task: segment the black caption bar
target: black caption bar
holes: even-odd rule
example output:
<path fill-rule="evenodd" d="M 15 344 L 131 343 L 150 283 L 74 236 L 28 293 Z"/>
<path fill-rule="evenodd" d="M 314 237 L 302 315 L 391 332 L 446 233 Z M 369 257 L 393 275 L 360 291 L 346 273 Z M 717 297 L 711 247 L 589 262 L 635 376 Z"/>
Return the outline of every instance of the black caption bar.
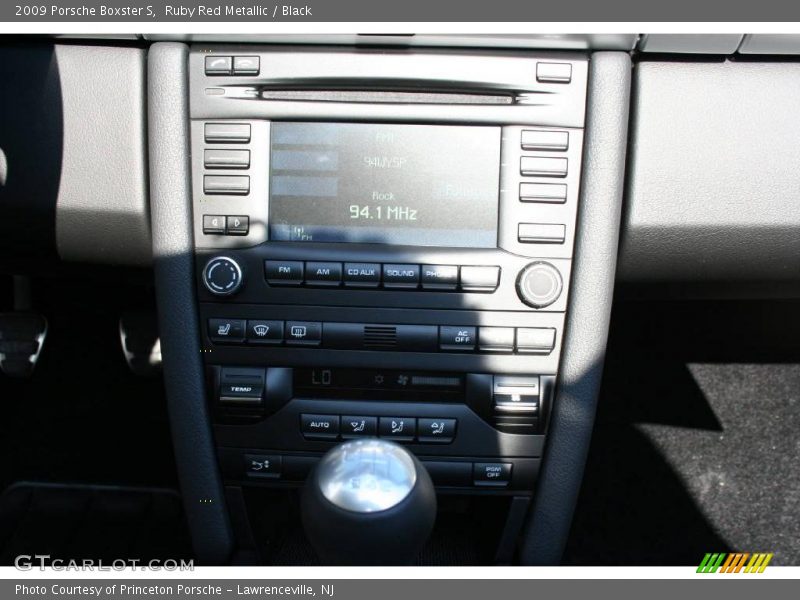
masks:
<path fill-rule="evenodd" d="M 89 598 L 116 599 L 177 599 L 282 598 L 286 600 L 324 599 L 347 600 L 405 600 L 409 598 L 457 598 L 461 600 L 483 600 L 488 597 L 502 598 L 559 597 L 588 597 L 647 598 L 651 600 L 673 600 L 677 598 L 704 598 L 712 585 L 714 594 L 729 600 L 751 598 L 756 591 L 761 597 L 793 597 L 797 587 L 796 580 L 764 579 L 747 579 L 740 575 L 720 579 L 719 575 L 697 575 L 691 579 L 677 580 L 552 580 L 538 579 L 534 580 L 508 579 L 494 576 L 491 580 L 451 579 L 354 580 L 340 579 L 321 580 L 317 579 L 279 580 L 275 579 L 240 580 L 162 579 L 96 579 L 92 580 L 28 578 L 24 580 L 7 580 L 0 582 L 0 598 L 55 598 L 69 600 Z M 687 572 L 694 575 L 695 568 L 686 567 Z"/>
<path fill-rule="evenodd" d="M 673 0 L 669 2 L 643 2 L 639 0 L 535 0 L 524 2 L 517 0 L 440 0 L 434 3 L 427 0 L 404 0 L 400 2 L 365 2 L 361 0 L 311 0 L 295 2 L 232 0 L 225 2 L 190 0 L 163 3 L 159 2 L 114 0 L 96 1 L 67 0 L 44 2 L 16 1 L 0 3 L 0 22 L 305 22 L 629 22 L 800 22 L 800 4 L 783 0 L 705 0 Z M 525 27 L 515 33 L 525 33 Z"/>

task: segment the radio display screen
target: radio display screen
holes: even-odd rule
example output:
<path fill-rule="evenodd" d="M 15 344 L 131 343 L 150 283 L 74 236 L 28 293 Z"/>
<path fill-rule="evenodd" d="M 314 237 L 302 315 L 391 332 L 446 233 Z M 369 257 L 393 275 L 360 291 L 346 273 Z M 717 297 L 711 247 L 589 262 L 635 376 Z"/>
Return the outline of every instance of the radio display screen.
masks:
<path fill-rule="evenodd" d="M 497 244 L 501 128 L 494 127 L 382 124 L 272 122 L 271 130 L 269 217 L 269 238 L 276 241 L 376 243 L 397 245 L 494 248 Z"/>

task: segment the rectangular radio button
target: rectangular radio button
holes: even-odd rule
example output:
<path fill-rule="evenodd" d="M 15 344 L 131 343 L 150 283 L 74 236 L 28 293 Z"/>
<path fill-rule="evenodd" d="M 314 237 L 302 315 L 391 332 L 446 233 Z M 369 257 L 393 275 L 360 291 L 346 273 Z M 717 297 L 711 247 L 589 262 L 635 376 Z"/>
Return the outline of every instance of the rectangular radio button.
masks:
<path fill-rule="evenodd" d="M 284 322 L 272 320 L 247 320 L 247 342 L 253 344 L 281 344 L 283 340 L 284 328 Z"/>
<path fill-rule="evenodd" d="M 206 149 L 204 152 L 204 166 L 208 169 L 247 169 L 250 165 L 250 150 L 214 149 Z"/>
<path fill-rule="evenodd" d="M 516 335 L 516 348 L 519 353 L 534 354 L 550 354 L 554 348 L 555 344 L 556 332 L 555 328 L 517 328 Z"/>
<path fill-rule="evenodd" d="M 538 62 L 536 72 L 537 83 L 556 83 L 567 84 L 571 82 L 572 66 L 570 63 L 560 63 Z"/>
<path fill-rule="evenodd" d="M 203 215 L 203 234 L 224 234 L 226 226 L 226 217 L 222 215 Z"/>
<path fill-rule="evenodd" d="M 204 127 L 204 138 L 206 143 L 249 143 L 251 136 L 251 126 L 247 123 L 206 123 Z"/>
<path fill-rule="evenodd" d="M 511 481 L 512 469 L 512 463 L 475 463 L 473 474 L 475 486 L 500 487 L 507 487 Z"/>
<path fill-rule="evenodd" d="M 270 285 L 281 285 L 298 286 L 302 284 L 304 276 L 304 263 L 300 261 L 285 261 L 267 260 L 265 263 L 265 277 Z"/>
<path fill-rule="evenodd" d="M 564 244 L 566 230 L 565 225 L 561 224 L 525 223 L 520 223 L 518 230 L 518 239 L 520 243 Z"/>
<path fill-rule="evenodd" d="M 381 276 L 381 265 L 377 263 L 344 263 L 344 283 L 346 287 L 376 287 L 380 284 Z"/>
<path fill-rule="evenodd" d="M 440 350 L 447 351 L 474 351 L 476 344 L 476 328 L 471 326 L 466 327 L 444 326 L 439 327 L 439 340 Z"/>
<path fill-rule="evenodd" d="M 221 56 L 214 55 L 205 57 L 204 65 L 205 75 L 228 75 L 232 73 L 233 58 L 230 56 Z"/>
<path fill-rule="evenodd" d="M 287 344 L 291 345 L 306 346 L 319 346 L 322 341 L 322 324 L 319 322 L 293 321 L 288 321 L 285 326 L 285 332 L 284 336 Z"/>
<path fill-rule="evenodd" d="M 301 414 L 301 432 L 306 439 L 317 440 L 335 440 L 339 437 L 340 421 L 339 415 Z"/>
<path fill-rule="evenodd" d="M 413 441 L 416 434 L 416 426 L 417 422 L 416 418 L 400 417 L 380 417 L 379 426 L 379 433 L 380 437 L 387 438 L 397 441 Z"/>
<path fill-rule="evenodd" d="M 521 133 L 521 146 L 523 150 L 544 151 L 567 151 L 569 144 L 569 132 L 565 131 L 539 130 L 523 130 Z"/>
<path fill-rule="evenodd" d="M 249 176 L 232 175 L 205 175 L 203 185 L 204 193 L 210 195 L 245 195 L 249 194 L 250 188 L 250 180 Z"/>
<path fill-rule="evenodd" d="M 378 429 L 378 418 L 373 416 L 356 416 L 342 415 L 340 426 L 342 437 L 345 439 L 367 436 L 376 436 Z"/>
<path fill-rule="evenodd" d="M 460 284 L 461 290 L 469 292 L 493 292 L 499 286 L 500 266 L 463 266 L 461 269 Z"/>
<path fill-rule="evenodd" d="M 567 184 L 558 184 L 536 183 L 524 182 L 520 184 L 519 195 L 520 201 L 525 202 L 550 203 L 558 204 L 567 202 Z"/>
<path fill-rule="evenodd" d="M 480 351 L 491 352 L 505 352 L 510 353 L 514 351 L 515 336 L 515 332 L 514 328 L 508 327 L 479 327 L 479 347 Z"/>
<path fill-rule="evenodd" d="M 212 342 L 221 343 L 240 343 L 244 341 L 245 335 L 245 320 L 241 319 L 234 319 L 212 318 L 208 320 L 208 335 Z"/>
<path fill-rule="evenodd" d="M 383 264 L 383 281 L 384 287 L 392 289 L 417 289 L 420 279 L 420 266 L 412 264 Z"/>
<path fill-rule="evenodd" d="M 423 289 L 440 290 L 453 290 L 457 289 L 459 271 L 457 266 L 451 265 L 421 265 L 421 280 Z"/>
<path fill-rule="evenodd" d="M 305 279 L 308 284 L 316 286 L 336 287 L 340 285 L 342 280 L 342 263 L 326 262 L 306 262 L 305 267 Z"/>
<path fill-rule="evenodd" d="M 233 60 L 233 71 L 234 75 L 258 75 L 260 68 L 260 56 L 235 56 Z"/>
<path fill-rule="evenodd" d="M 269 478 L 276 479 L 280 478 L 282 469 L 282 456 L 278 455 L 244 454 L 244 464 L 245 472 L 248 477 L 259 478 Z"/>
<path fill-rule="evenodd" d="M 229 235 L 247 235 L 249 231 L 249 216 L 243 215 L 231 215 L 226 217 L 226 233 Z"/>
<path fill-rule="evenodd" d="M 456 435 L 457 419 L 442 419 L 418 418 L 418 441 L 421 443 L 451 443 Z"/>
<path fill-rule="evenodd" d="M 520 160 L 520 174 L 524 176 L 555 177 L 566 177 L 568 170 L 568 158 L 560 158 L 533 156 L 523 156 Z"/>
<path fill-rule="evenodd" d="M 265 388 L 265 370 L 261 368 L 241 367 L 221 367 L 220 376 L 219 398 L 220 404 L 227 405 L 257 406 L 262 404 Z"/>

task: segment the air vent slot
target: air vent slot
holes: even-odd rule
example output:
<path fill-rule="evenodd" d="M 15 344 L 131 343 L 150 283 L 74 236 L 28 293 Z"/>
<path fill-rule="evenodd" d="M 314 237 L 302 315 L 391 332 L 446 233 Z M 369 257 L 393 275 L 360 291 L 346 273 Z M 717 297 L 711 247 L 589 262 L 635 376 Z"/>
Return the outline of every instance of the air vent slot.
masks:
<path fill-rule="evenodd" d="M 391 348 L 397 346 L 397 328 L 394 326 L 370 326 L 368 325 L 364 327 L 363 340 L 364 347 L 369 348 Z"/>

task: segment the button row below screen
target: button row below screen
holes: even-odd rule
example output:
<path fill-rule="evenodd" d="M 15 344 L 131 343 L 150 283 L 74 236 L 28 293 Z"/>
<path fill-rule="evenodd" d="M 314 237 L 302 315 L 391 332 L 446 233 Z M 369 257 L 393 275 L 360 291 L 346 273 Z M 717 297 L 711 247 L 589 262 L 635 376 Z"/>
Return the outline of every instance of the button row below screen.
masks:
<path fill-rule="evenodd" d="M 428 443 L 451 443 L 456 436 L 457 420 L 445 418 L 387 417 L 353 415 L 301 414 L 301 432 L 307 440 L 334 441 L 341 439 L 354 439 L 362 437 L 380 437 L 390 439 L 394 441 Z"/>
<path fill-rule="evenodd" d="M 363 350 L 425 352 L 487 352 L 537 354 L 550 354 L 555 346 L 556 328 L 519 327 L 410 325 L 346 323 L 325 323 L 313 321 L 298 321 L 210 318 L 208 322 L 208 336 L 214 343 L 268 345 L 285 345 L 303 347 L 320 347 L 343 350 Z"/>
<path fill-rule="evenodd" d="M 435 460 L 421 460 L 423 465 L 429 473 L 435 485 L 449 487 L 474 487 L 503 488 L 508 487 L 511 481 L 513 468 L 513 462 L 478 462 Z M 303 481 L 318 461 L 318 457 L 307 456 L 255 453 L 247 453 L 242 456 L 244 473 L 249 480 L 272 480 Z"/>
<path fill-rule="evenodd" d="M 266 260 L 265 265 L 265 278 L 271 286 L 296 286 L 305 285 L 319 287 L 328 287 L 377 288 L 381 286 L 386 289 L 407 290 L 416 290 L 421 286 L 423 290 L 440 291 L 492 292 L 499 286 L 500 266 L 421 265 L 417 264 L 373 263 L 353 263 L 309 261 L 286 261 Z"/>

